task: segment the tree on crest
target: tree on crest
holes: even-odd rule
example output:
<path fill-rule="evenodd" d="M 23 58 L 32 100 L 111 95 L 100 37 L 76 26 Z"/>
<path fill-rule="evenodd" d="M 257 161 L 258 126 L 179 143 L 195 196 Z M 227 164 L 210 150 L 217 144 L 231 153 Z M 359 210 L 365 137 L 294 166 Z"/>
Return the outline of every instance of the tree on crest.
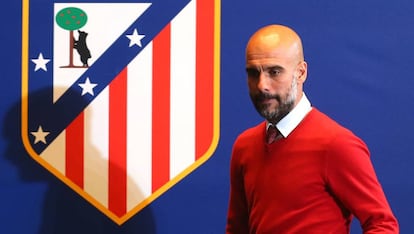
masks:
<path fill-rule="evenodd" d="M 87 14 L 81 9 L 74 7 L 68 7 L 61 10 L 56 14 L 55 18 L 56 22 L 61 28 L 69 31 L 69 65 L 62 67 L 79 67 L 74 65 L 73 60 L 74 37 L 74 31 L 79 29 L 83 27 L 87 22 Z"/>

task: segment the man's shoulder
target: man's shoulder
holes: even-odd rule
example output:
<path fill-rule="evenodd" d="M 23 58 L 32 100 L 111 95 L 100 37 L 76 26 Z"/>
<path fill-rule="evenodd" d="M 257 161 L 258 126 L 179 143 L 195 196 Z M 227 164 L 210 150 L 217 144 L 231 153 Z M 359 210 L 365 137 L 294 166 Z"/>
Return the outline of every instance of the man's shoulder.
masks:
<path fill-rule="evenodd" d="M 243 140 L 252 141 L 250 140 L 255 139 L 259 138 L 264 135 L 266 126 L 266 121 L 263 121 L 259 123 L 258 124 L 248 128 L 241 132 L 237 137 L 236 141 L 245 141 Z"/>
<path fill-rule="evenodd" d="M 263 121 L 259 123 L 246 129 L 240 133 L 240 136 L 255 134 L 262 134 L 265 129 L 266 125 L 266 121 Z"/>
<path fill-rule="evenodd" d="M 307 127 L 314 128 L 318 130 L 318 132 L 324 132 L 324 134 L 328 133 L 335 134 L 352 134 L 352 131 L 335 120 L 323 112 L 314 107 L 313 107 L 311 111 L 309 113 L 305 118 L 303 122 L 305 123 Z"/>
<path fill-rule="evenodd" d="M 341 124 L 326 114 L 322 112 L 315 108 L 314 107 L 306 118 L 308 122 L 305 124 L 307 128 L 311 128 L 319 135 L 323 135 L 327 138 L 337 138 L 341 139 L 348 138 L 352 138 L 361 140 L 352 130 Z"/>

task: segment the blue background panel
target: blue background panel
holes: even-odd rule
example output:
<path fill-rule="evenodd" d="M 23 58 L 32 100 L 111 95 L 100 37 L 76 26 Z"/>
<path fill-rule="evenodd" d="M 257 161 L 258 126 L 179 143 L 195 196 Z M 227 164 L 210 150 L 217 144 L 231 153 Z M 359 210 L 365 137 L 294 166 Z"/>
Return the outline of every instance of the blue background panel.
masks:
<path fill-rule="evenodd" d="M 3 1 L 1 39 L 1 79 L 0 120 L 2 124 L 2 137 L 0 141 L 0 232 L 21 234 L 78 233 L 151 233 L 164 234 L 168 233 L 211 234 L 224 232 L 229 190 L 229 162 L 233 141 L 241 131 L 261 121 L 248 97 L 244 67 L 244 47 L 251 34 L 264 25 L 275 23 L 291 26 L 301 35 L 309 68 L 305 91 L 314 106 L 326 113 L 361 137 L 369 146 L 373 163 L 391 206 L 400 223 L 401 233 L 414 233 L 414 228 L 411 223 L 414 216 L 414 173 L 412 169 L 414 162 L 413 126 L 414 113 L 411 109 L 414 98 L 414 78 L 411 72 L 414 64 L 414 31 L 412 25 L 414 21 L 414 2 L 408 0 L 390 1 L 365 0 L 361 1 L 309 1 L 303 0 L 289 1 L 267 0 L 255 1 L 221 1 L 221 55 L 220 140 L 214 155 L 205 163 L 120 227 L 115 224 L 94 207 L 32 160 L 25 152 L 20 139 L 21 40 L 21 1 Z M 356 220 L 352 227 L 352 233 L 362 233 Z"/>

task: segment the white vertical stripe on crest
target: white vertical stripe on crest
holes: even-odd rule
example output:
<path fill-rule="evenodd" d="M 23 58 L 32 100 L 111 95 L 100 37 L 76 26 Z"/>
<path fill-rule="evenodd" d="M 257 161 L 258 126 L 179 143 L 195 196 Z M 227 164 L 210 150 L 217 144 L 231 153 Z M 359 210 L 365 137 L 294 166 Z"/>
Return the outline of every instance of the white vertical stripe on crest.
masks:
<path fill-rule="evenodd" d="M 108 114 L 109 108 L 108 104 L 109 94 L 108 86 L 100 93 L 84 111 L 84 170 L 84 190 L 91 195 L 102 204 L 107 207 L 108 205 L 108 155 L 109 133 L 108 129 L 109 123 L 109 118 Z"/>
<path fill-rule="evenodd" d="M 171 21 L 171 97 L 170 101 L 171 105 L 171 137 L 170 148 L 171 146 L 170 161 L 170 178 L 173 178 L 193 163 L 195 159 L 195 85 L 196 43 L 196 26 L 195 22 L 196 16 L 196 1 L 192 1 Z"/>
<path fill-rule="evenodd" d="M 65 155 L 66 144 L 65 131 L 64 131 L 42 152 L 40 156 L 53 167 L 59 171 L 63 175 L 65 175 L 66 169 L 65 171 L 66 166 Z"/>
<path fill-rule="evenodd" d="M 152 190 L 152 43 L 149 43 L 140 53 L 128 66 L 127 101 L 127 170 L 127 212 L 152 194 Z"/>

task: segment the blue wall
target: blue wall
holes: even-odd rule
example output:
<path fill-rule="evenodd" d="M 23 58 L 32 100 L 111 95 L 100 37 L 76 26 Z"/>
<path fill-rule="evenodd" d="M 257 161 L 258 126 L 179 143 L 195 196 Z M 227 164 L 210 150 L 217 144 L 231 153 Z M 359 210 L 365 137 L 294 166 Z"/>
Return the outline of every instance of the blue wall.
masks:
<path fill-rule="evenodd" d="M 244 71 L 244 46 L 250 35 L 261 26 L 272 23 L 286 24 L 294 28 L 302 37 L 309 70 L 305 90 L 312 104 L 359 135 L 369 146 L 376 171 L 391 205 L 400 223 L 401 233 L 414 233 L 414 228 L 411 222 L 414 215 L 414 173 L 412 169 L 414 152 L 414 123 L 414 113 L 411 109 L 414 98 L 414 77 L 411 71 L 414 66 L 414 28 L 414 2 L 408 0 L 390 1 L 365 0 L 340 1 L 336 0 L 314 1 L 299 0 L 292 1 L 263 0 L 254 2 L 245 0 L 233 1 L 222 0 L 221 13 L 221 63 L 220 140 L 214 155 L 204 164 L 120 227 L 110 220 L 64 184 L 44 170 L 26 154 L 20 140 L 19 109 L 14 106 L 20 101 L 21 17 L 21 1 L 3 1 L 1 37 L 1 79 L 0 120 L 3 124 L 0 146 L 0 233 L 44 234 L 53 233 L 93 233 L 224 233 L 228 196 L 228 172 L 230 152 L 234 139 L 243 129 L 262 121 L 251 104 L 248 96 Z M 361 233 L 358 223 L 354 221 L 352 233 Z"/>

